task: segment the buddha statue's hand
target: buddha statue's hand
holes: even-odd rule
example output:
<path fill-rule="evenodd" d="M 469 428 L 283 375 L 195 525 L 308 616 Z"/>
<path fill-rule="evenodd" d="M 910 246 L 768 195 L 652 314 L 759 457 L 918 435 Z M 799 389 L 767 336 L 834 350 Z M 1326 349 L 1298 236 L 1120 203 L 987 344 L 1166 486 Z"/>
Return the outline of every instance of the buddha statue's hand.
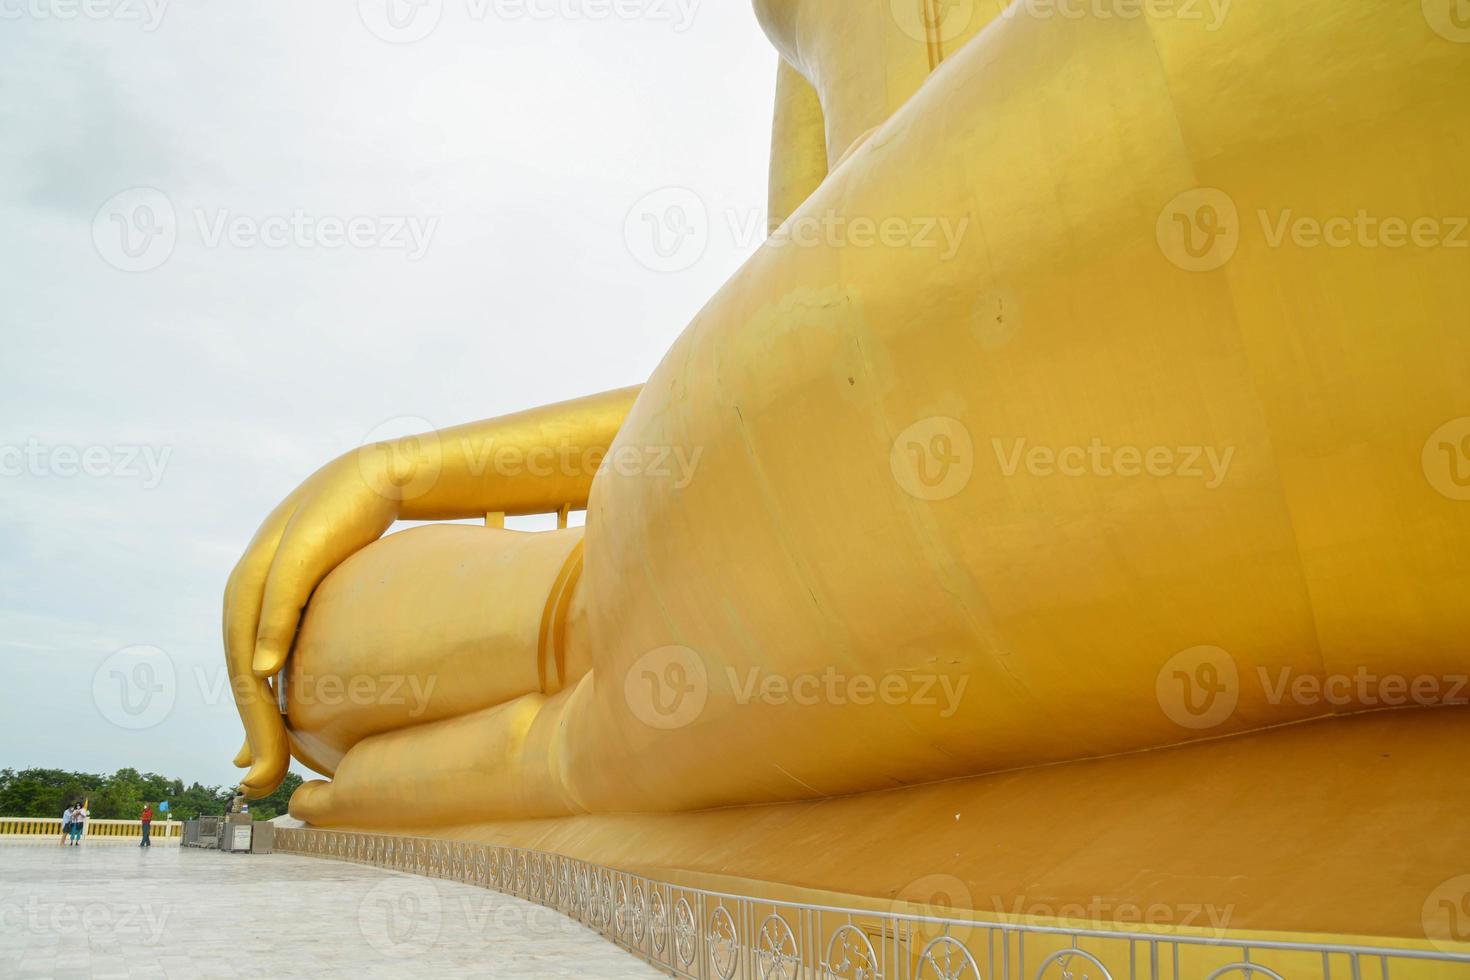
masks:
<path fill-rule="evenodd" d="M 251 767 L 241 785 L 252 798 L 270 794 L 284 776 L 289 762 L 289 740 L 269 679 L 281 671 L 295 639 L 299 620 L 312 593 L 334 568 L 379 538 L 397 520 L 457 520 L 490 513 L 535 514 L 585 506 L 597 468 L 584 462 L 605 456 L 641 389 L 635 386 L 429 433 L 363 446 L 323 466 L 282 502 L 262 524 L 229 578 L 224 599 L 224 636 L 227 663 L 248 743 L 235 761 Z M 496 462 L 506 452 L 525 465 L 503 466 Z"/>
<path fill-rule="evenodd" d="M 291 647 L 302 610 L 315 587 L 339 563 L 380 536 L 397 519 L 405 485 L 402 476 L 406 469 L 399 450 L 410 448 L 396 443 L 372 445 L 338 458 L 316 472 L 274 509 L 262 524 L 229 577 L 224 596 L 223 625 L 228 671 L 247 737 L 247 748 L 236 760 L 251 767 L 240 785 L 251 798 L 270 794 L 283 778 L 289 763 L 289 744 L 274 693 L 267 679 L 279 672 Z"/>
<path fill-rule="evenodd" d="M 308 478 L 265 520 L 235 568 L 225 604 L 226 644 L 240 644 L 242 658 L 256 678 L 270 678 L 280 671 L 291 648 L 301 613 L 315 588 L 334 567 L 381 536 L 399 516 L 405 495 L 412 493 L 415 469 L 423 464 L 417 456 L 418 439 L 368 445 L 332 461 Z"/>

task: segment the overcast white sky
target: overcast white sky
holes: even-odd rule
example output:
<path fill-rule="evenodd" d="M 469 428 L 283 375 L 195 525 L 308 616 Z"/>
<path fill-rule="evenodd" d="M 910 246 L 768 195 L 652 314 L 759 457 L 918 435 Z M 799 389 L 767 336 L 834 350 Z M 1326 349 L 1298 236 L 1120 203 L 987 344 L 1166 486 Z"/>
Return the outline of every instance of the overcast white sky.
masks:
<path fill-rule="evenodd" d="M 445 426 L 644 380 L 686 321 L 759 243 L 776 60 L 745 0 L 625 0 L 582 8 L 569 0 L 251 0 L 0 0 L 0 689 L 0 767 L 52 766 L 101 772 L 129 766 L 208 783 L 230 782 L 241 731 L 224 682 L 219 597 L 230 568 L 264 514 L 314 468 L 404 415 Z M 679 252 L 652 250 L 645 195 L 675 186 L 651 199 L 672 236 L 689 219 Z M 149 678 L 119 649 L 161 647 L 168 660 Z M 161 691 L 145 708 L 114 673 Z M 355 243 L 335 244 L 355 217 Z"/>

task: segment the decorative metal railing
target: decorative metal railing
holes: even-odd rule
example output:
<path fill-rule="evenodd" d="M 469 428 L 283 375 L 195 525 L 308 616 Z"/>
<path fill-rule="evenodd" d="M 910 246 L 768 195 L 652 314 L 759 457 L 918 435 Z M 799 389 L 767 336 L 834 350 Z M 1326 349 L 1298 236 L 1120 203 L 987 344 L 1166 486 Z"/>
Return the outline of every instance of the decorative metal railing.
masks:
<path fill-rule="evenodd" d="M 554 854 L 495 845 L 412 837 L 306 829 L 277 829 L 275 850 L 349 861 L 490 888 L 558 910 L 672 975 L 697 980 L 1074 980 L 1291 980 L 1308 977 L 1378 980 L 1413 977 L 1470 977 L 1470 954 L 1429 949 L 1358 946 L 1004 923 L 912 913 L 904 903 L 887 912 L 784 902 L 680 886 Z"/>
<path fill-rule="evenodd" d="M 59 818 L 32 818 L 0 817 L 0 837 L 53 837 L 59 840 L 63 821 Z M 141 839 L 141 820 L 89 819 L 84 825 L 84 836 L 90 838 L 122 838 Z M 176 821 L 153 820 L 150 835 L 151 839 L 175 840 L 179 837 L 181 823 Z"/>

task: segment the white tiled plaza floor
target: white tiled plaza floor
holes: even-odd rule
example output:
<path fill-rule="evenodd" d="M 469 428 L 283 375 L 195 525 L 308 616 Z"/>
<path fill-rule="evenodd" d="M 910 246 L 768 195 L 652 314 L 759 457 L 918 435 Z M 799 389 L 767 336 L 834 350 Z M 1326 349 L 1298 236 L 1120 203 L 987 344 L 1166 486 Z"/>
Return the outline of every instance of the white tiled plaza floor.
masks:
<path fill-rule="evenodd" d="M 290 855 L 245 855 L 159 845 L 145 850 L 132 845 L 96 843 L 75 848 L 40 842 L 0 842 L 0 977 L 186 978 L 205 977 L 527 977 L 653 978 L 663 974 L 558 913 L 487 889 L 394 873 L 343 862 Z"/>

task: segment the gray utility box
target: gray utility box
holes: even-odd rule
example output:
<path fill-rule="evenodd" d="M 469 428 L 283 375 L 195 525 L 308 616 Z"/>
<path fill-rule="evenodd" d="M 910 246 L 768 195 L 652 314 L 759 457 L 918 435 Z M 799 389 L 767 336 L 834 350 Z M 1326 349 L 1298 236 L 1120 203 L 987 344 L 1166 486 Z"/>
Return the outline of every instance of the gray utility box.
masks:
<path fill-rule="evenodd" d="M 253 824 L 250 850 L 251 854 L 269 854 L 273 852 L 274 832 L 275 826 L 268 821 L 258 821 Z"/>
<path fill-rule="evenodd" d="M 225 824 L 221 829 L 220 850 L 235 852 L 249 852 L 251 848 L 253 825 L 248 813 L 229 815 Z"/>
<path fill-rule="evenodd" d="M 198 827 L 197 834 L 193 842 L 193 846 L 211 849 L 217 848 L 221 821 L 219 817 L 207 816 L 201 816 L 198 820 Z"/>

